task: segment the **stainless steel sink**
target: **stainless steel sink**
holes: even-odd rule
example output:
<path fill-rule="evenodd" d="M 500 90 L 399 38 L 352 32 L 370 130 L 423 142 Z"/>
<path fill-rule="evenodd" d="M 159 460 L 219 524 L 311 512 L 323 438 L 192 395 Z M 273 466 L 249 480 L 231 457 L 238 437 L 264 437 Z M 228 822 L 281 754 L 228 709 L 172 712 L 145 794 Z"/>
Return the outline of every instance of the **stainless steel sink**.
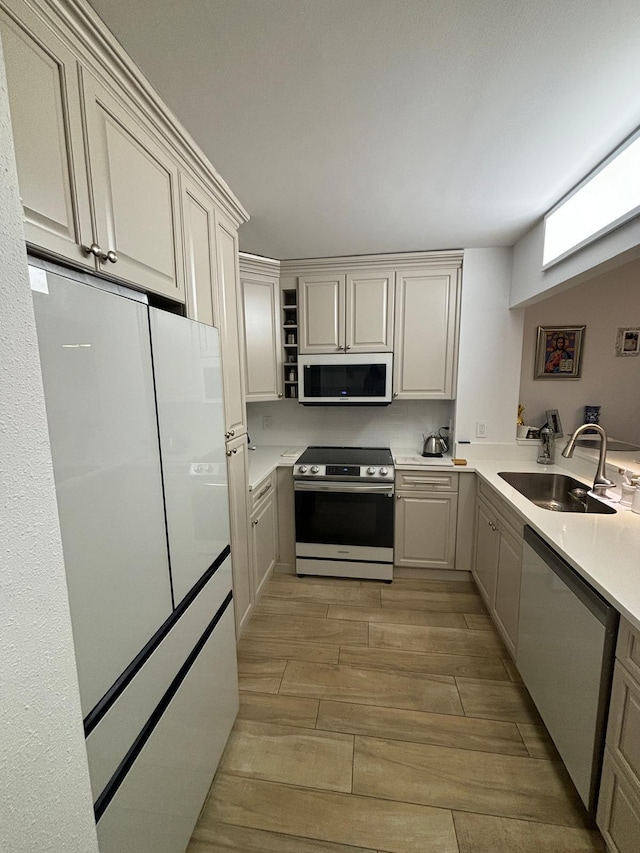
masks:
<path fill-rule="evenodd" d="M 617 512 L 614 508 L 587 494 L 590 487 L 582 482 L 567 475 L 558 474 L 547 472 L 533 473 L 513 472 L 499 472 L 499 476 L 537 506 L 551 511 L 560 512 L 610 514 Z"/>

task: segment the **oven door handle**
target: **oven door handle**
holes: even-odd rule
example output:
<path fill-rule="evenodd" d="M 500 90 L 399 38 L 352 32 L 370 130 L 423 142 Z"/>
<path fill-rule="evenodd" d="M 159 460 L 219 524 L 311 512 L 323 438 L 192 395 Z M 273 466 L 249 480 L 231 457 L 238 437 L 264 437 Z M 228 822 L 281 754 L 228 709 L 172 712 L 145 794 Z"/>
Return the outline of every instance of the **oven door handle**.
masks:
<path fill-rule="evenodd" d="M 294 484 L 294 491 L 324 492 L 366 494 L 380 494 L 393 495 L 395 486 L 391 483 L 356 483 L 334 482 L 304 482 L 296 481 Z"/>

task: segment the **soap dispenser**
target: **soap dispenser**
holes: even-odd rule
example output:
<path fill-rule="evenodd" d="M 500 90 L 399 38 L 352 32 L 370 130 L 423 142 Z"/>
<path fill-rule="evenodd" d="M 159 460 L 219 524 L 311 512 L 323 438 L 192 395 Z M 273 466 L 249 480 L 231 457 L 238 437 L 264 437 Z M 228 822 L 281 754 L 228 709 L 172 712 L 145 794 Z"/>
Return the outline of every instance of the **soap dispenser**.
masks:
<path fill-rule="evenodd" d="M 537 459 L 538 464 L 550 465 L 555 463 L 555 431 L 545 425 L 540 431 L 540 440 Z"/>

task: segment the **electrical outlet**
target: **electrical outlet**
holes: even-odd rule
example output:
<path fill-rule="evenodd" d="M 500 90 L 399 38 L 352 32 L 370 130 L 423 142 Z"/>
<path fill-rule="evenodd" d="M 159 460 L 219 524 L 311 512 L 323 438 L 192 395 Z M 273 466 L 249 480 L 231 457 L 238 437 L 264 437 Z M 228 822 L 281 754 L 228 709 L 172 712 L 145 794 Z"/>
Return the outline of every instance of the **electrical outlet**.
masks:
<path fill-rule="evenodd" d="M 272 416 L 268 415 L 263 415 L 262 420 L 262 426 L 263 430 L 270 430 L 272 427 Z"/>
<path fill-rule="evenodd" d="M 476 438 L 487 438 L 487 433 L 486 422 L 476 422 Z"/>

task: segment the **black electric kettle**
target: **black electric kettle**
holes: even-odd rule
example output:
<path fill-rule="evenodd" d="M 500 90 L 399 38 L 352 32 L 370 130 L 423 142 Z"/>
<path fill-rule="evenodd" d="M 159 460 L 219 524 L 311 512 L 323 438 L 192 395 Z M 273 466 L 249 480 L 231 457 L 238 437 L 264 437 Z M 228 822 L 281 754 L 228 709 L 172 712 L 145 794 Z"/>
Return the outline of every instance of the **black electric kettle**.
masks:
<path fill-rule="evenodd" d="M 442 457 L 443 453 L 448 450 L 448 444 L 445 438 L 440 434 L 443 429 L 447 431 L 448 427 L 441 427 L 437 433 L 433 432 L 426 436 L 423 433 L 423 439 L 424 441 L 422 455 L 424 457 Z"/>

